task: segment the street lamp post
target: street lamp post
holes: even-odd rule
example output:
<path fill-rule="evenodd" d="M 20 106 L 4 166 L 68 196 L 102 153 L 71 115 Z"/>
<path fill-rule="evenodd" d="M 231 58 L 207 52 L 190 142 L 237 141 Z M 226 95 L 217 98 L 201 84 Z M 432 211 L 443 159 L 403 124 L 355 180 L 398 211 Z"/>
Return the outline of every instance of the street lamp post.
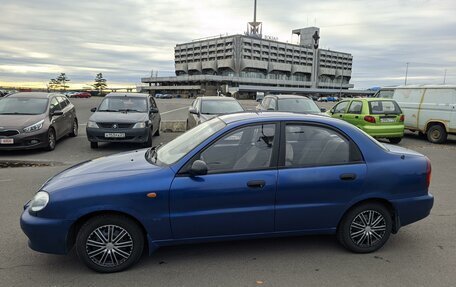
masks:
<path fill-rule="evenodd" d="M 409 62 L 407 62 L 406 65 L 405 81 L 405 85 L 407 85 L 407 81 L 408 73 Z"/>

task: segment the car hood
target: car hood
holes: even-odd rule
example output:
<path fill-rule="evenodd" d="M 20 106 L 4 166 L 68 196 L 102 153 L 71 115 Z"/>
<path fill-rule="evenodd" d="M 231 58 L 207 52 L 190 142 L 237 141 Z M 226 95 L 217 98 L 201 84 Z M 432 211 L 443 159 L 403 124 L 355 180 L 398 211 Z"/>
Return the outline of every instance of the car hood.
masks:
<path fill-rule="evenodd" d="M 390 152 L 397 154 L 409 155 L 418 156 L 425 156 L 413 150 L 394 145 L 382 143 Z"/>
<path fill-rule="evenodd" d="M 147 113 L 131 112 L 95 112 L 90 118 L 89 120 L 92 121 L 96 122 L 125 123 L 142 122 L 148 120 L 148 116 Z"/>
<path fill-rule="evenodd" d="M 45 118 L 45 114 L 40 114 L 38 115 L 0 115 L 0 130 L 9 128 L 20 129 L 29 126 L 38 122 Z"/>

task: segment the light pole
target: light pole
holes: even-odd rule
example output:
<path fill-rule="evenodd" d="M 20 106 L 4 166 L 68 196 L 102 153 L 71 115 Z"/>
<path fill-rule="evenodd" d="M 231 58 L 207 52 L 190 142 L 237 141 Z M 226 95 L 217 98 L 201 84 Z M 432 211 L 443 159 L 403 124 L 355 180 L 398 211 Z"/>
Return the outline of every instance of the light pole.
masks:
<path fill-rule="evenodd" d="M 445 69 L 444 72 L 444 79 L 443 83 L 445 86 L 446 82 L 446 79 L 447 69 Z"/>
<path fill-rule="evenodd" d="M 407 81 L 408 73 L 409 62 L 407 62 L 406 65 L 405 81 L 405 85 L 407 85 Z"/>

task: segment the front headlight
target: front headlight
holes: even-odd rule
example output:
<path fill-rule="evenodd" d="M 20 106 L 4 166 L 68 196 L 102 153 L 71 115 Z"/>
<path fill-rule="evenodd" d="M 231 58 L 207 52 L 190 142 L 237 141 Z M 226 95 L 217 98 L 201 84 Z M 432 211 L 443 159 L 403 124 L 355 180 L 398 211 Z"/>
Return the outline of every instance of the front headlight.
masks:
<path fill-rule="evenodd" d="M 136 123 L 133 127 L 135 129 L 140 128 L 144 128 L 146 127 L 146 123 L 144 122 L 138 122 L 140 123 Z"/>
<path fill-rule="evenodd" d="M 23 131 L 27 133 L 32 132 L 39 130 L 43 127 L 44 120 L 42 120 L 34 124 L 24 128 Z"/>
<path fill-rule="evenodd" d="M 92 121 L 88 121 L 87 126 L 89 128 L 99 128 L 99 127 L 96 122 Z"/>
<path fill-rule="evenodd" d="M 47 205 L 49 201 L 49 195 L 47 192 L 43 191 L 38 191 L 40 192 L 36 193 L 34 197 L 30 203 L 30 210 L 33 212 L 37 212 L 43 210 Z"/>

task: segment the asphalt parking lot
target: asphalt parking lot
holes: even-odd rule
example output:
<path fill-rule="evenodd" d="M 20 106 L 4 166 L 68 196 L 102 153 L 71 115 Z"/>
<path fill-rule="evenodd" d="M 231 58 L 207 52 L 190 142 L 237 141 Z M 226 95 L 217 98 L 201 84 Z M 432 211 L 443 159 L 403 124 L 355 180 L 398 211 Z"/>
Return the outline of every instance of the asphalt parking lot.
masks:
<path fill-rule="evenodd" d="M 349 253 L 339 245 L 334 236 L 314 236 L 189 245 L 161 248 L 150 257 L 146 256 L 133 268 L 123 273 L 105 275 L 94 273 L 79 263 L 74 253 L 67 256 L 59 256 L 36 253 L 27 247 L 27 239 L 20 229 L 19 220 L 23 204 L 30 199 L 46 179 L 72 164 L 89 159 L 138 148 L 134 145 L 102 144 L 98 150 L 91 149 L 85 134 L 85 125 L 91 113 L 89 109 L 98 105 L 99 98 L 86 99 L 74 99 L 80 123 L 79 136 L 75 138 L 66 138 L 59 141 L 54 152 L 30 151 L 0 152 L 0 160 L 31 160 L 52 162 L 55 166 L 14 168 L 0 168 L 0 267 L 0 286 L 99 286 L 103 285 L 122 286 L 335 286 L 456 286 L 456 198 L 453 177 L 456 173 L 456 137 L 451 137 L 445 145 L 434 145 L 409 132 L 399 145 L 423 153 L 431 159 L 433 169 L 431 191 L 435 196 L 435 204 L 430 216 L 424 220 L 403 228 L 398 234 L 392 236 L 384 248 L 375 253 L 362 255 Z M 186 120 L 187 108 L 191 101 L 186 99 L 157 100 L 163 120 Z M 167 142 L 176 137 L 178 133 L 162 133 L 160 137 L 154 139 L 154 143 Z M 241 101 L 243 107 L 252 108 L 257 104 L 253 101 Z M 332 103 L 321 103 L 323 107 L 329 108 Z"/>

